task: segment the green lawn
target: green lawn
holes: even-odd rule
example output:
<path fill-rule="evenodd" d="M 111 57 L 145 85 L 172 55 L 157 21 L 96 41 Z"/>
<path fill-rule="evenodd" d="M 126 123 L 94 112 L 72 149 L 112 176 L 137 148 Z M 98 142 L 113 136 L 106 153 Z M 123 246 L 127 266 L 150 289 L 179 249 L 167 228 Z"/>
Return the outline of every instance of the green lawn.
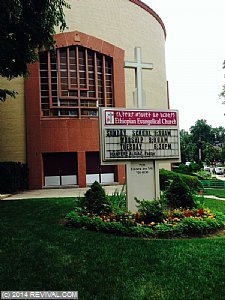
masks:
<path fill-rule="evenodd" d="M 223 189 L 204 189 L 204 194 L 207 195 L 213 195 L 220 198 L 225 198 L 225 190 Z"/>
<path fill-rule="evenodd" d="M 225 201 L 223 200 L 207 199 L 205 198 L 204 202 L 204 206 L 206 207 L 210 207 L 212 210 L 216 211 L 220 211 L 224 213 L 225 215 Z"/>
<path fill-rule="evenodd" d="M 1 235 L 0 256 L 1 290 L 43 290 L 79 290 L 79 299 L 86 300 L 93 299 L 97 300 L 110 299 L 121 300 L 144 299 L 172 300 L 187 299 L 194 300 L 202 299 L 223 300 L 225 293 L 225 236 L 206 238 L 167 240 L 148 240 L 136 238 L 122 237 L 79 229 L 70 229 L 63 227 L 60 221 L 65 213 L 70 211 L 76 204 L 76 199 L 34 199 L 32 200 L 8 201 L 0 201 L 0 212 L 1 218 L 0 225 Z M 206 205 L 225 212 L 225 201 L 212 200 L 206 199 Z"/>

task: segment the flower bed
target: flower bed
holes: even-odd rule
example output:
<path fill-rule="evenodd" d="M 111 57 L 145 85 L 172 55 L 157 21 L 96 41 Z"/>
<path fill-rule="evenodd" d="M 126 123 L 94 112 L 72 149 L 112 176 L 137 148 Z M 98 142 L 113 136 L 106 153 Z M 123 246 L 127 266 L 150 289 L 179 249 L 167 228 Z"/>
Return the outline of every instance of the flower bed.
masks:
<path fill-rule="evenodd" d="M 182 208 L 165 211 L 164 214 L 164 218 L 162 222 L 153 222 L 155 221 L 148 222 L 144 221 L 143 215 L 139 212 L 135 213 L 119 211 L 114 213 L 102 214 L 94 214 L 84 210 L 80 212 L 78 211 L 72 211 L 66 215 L 67 226 L 83 228 L 93 230 L 113 233 L 119 235 L 137 236 L 149 238 L 165 237 L 163 238 L 181 237 L 202 236 L 214 233 L 225 228 L 225 216 L 221 213 L 216 213 L 212 212 L 208 209 L 203 208 L 199 209 L 185 209 Z"/>

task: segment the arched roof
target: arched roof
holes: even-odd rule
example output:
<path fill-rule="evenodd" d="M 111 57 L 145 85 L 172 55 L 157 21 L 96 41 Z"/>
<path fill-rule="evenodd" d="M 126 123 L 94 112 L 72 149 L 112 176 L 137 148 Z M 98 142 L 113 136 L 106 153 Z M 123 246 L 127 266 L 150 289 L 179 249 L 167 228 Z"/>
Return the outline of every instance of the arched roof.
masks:
<path fill-rule="evenodd" d="M 149 13 L 158 21 L 162 28 L 164 32 L 166 38 L 166 29 L 164 24 L 162 20 L 157 13 L 146 4 L 140 0 L 128 0 L 131 2 L 137 5 L 145 10 Z"/>

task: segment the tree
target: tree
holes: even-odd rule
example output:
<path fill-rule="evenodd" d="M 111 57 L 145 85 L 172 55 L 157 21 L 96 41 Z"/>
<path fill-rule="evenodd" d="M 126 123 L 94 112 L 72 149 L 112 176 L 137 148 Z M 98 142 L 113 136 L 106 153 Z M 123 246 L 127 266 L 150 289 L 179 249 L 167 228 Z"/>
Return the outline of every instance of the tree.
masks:
<path fill-rule="evenodd" d="M 225 100 L 225 83 L 222 88 L 222 91 L 219 96 L 224 98 Z M 225 69 L 225 60 L 223 63 L 223 69 Z M 225 104 L 225 101 L 222 103 Z"/>
<path fill-rule="evenodd" d="M 198 144 L 201 140 L 202 141 L 212 142 L 214 137 L 213 135 L 212 128 L 210 125 L 208 125 L 206 120 L 201 119 L 196 121 L 195 125 L 190 128 L 190 131 L 192 135 L 192 139 L 194 143 Z"/>
<path fill-rule="evenodd" d="M 219 98 L 223 98 L 222 104 L 225 104 L 225 83 L 222 87 L 222 91 L 219 96 L 221 97 Z M 223 69 L 225 69 L 225 60 L 223 63 Z M 225 117 L 225 112 L 224 115 Z"/>
<path fill-rule="evenodd" d="M 197 148 L 196 144 L 193 143 L 192 139 L 192 135 L 190 135 L 187 131 L 183 130 L 181 130 L 180 133 L 180 139 L 181 155 L 181 159 L 182 163 L 184 163 L 188 161 L 195 161 L 195 153 L 197 152 Z"/>
<path fill-rule="evenodd" d="M 63 9 L 69 7 L 65 0 L 0 0 L 0 7 L 0 76 L 8 78 L 9 80 L 15 77 L 21 76 L 25 77 L 28 76 L 28 64 L 36 62 L 38 59 L 38 50 L 44 48 L 48 49 L 54 46 L 54 40 L 55 28 L 57 25 L 62 32 L 66 27 L 65 17 Z M 0 101 L 4 101 L 7 95 L 15 97 L 16 92 L 4 89 L 0 89 Z"/>
<path fill-rule="evenodd" d="M 225 163 L 225 141 L 222 147 L 221 156 L 222 161 Z"/>
<path fill-rule="evenodd" d="M 220 161 L 221 159 L 221 151 L 222 151 L 220 147 L 212 145 L 213 144 L 207 143 L 206 143 L 204 148 L 203 150 L 203 154 L 204 160 L 209 162 Z"/>
<path fill-rule="evenodd" d="M 198 149 L 198 153 L 196 161 L 204 161 L 205 157 L 203 156 L 205 147 L 206 147 L 206 143 L 212 143 L 214 138 L 213 132 L 212 131 L 212 127 L 208 125 L 206 120 L 200 119 L 202 120 L 197 120 L 194 126 L 191 127 L 190 130 L 192 137 L 192 142 L 196 144 Z"/>
<path fill-rule="evenodd" d="M 225 140 L 225 128 L 224 128 L 221 126 L 217 128 L 213 128 L 213 132 L 215 140 L 214 139 L 214 144 L 217 145 L 222 146 L 222 145 Z"/>
<path fill-rule="evenodd" d="M 213 128 L 207 124 L 206 120 L 197 120 L 194 126 L 190 127 L 190 133 L 181 129 L 180 134 L 181 155 L 182 163 L 184 163 L 188 161 L 192 162 L 207 161 L 208 163 L 218 161 L 224 160 L 224 153 L 223 146 L 225 142 L 225 129 L 221 126 L 217 128 Z"/>

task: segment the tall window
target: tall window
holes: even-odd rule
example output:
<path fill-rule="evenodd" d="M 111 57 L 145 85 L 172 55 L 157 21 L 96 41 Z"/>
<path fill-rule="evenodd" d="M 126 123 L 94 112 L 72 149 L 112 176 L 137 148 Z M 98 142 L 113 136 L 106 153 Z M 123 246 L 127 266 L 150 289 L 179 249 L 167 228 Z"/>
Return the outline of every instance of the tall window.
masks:
<path fill-rule="evenodd" d="M 70 47 L 57 49 L 56 52 L 50 51 L 40 53 L 40 73 L 41 95 L 41 108 L 43 117 L 58 117 L 69 116 L 74 117 L 97 116 L 98 112 L 98 106 L 111 107 L 114 105 L 113 96 L 113 79 L 112 58 L 88 49 L 78 46 L 72 46 Z"/>

